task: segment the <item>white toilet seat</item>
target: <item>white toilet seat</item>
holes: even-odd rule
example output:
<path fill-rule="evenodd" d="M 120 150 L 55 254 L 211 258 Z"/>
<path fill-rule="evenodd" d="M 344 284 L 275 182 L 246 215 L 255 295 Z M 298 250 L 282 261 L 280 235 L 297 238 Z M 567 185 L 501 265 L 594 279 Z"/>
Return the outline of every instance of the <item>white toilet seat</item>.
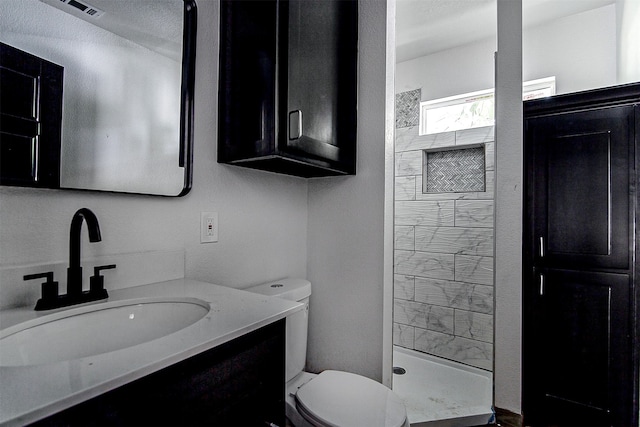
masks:
<path fill-rule="evenodd" d="M 359 375 L 340 371 L 326 370 L 300 388 L 296 394 L 296 403 L 299 413 L 312 425 L 325 427 L 358 427 L 365 426 L 400 427 L 406 424 L 406 409 L 400 398 L 388 388 L 377 382 Z"/>

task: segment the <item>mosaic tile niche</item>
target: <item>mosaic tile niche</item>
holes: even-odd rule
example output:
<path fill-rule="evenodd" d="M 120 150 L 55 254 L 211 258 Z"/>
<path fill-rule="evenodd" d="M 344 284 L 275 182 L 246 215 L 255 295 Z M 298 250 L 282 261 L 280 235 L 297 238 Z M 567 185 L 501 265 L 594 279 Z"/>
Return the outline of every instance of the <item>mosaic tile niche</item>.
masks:
<path fill-rule="evenodd" d="M 488 370 L 492 370 L 493 350 L 493 248 L 494 236 L 493 223 L 494 201 L 494 126 L 419 136 L 417 124 L 396 129 L 395 194 L 394 313 L 393 336 L 394 344 Z M 471 162 L 455 160 L 447 162 L 447 186 L 427 191 L 424 171 L 427 165 L 429 153 L 455 151 L 470 147 L 476 149 Z M 474 176 L 476 181 L 471 188 L 468 182 L 470 169 L 475 167 Z M 483 154 L 482 170 L 478 170 L 479 154 Z M 483 187 L 478 187 L 479 180 L 484 180 Z M 457 165 L 458 171 L 452 170 L 451 165 Z"/>
<path fill-rule="evenodd" d="M 425 149 L 423 171 L 423 192 L 430 193 L 455 192 L 485 192 L 485 157 L 484 146 L 466 148 L 430 151 Z"/>
<path fill-rule="evenodd" d="M 396 94 L 396 100 L 395 104 L 396 108 L 396 128 L 402 128 L 412 126 L 417 126 L 419 123 L 419 107 L 421 99 L 421 89 L 414 90 Z"/>

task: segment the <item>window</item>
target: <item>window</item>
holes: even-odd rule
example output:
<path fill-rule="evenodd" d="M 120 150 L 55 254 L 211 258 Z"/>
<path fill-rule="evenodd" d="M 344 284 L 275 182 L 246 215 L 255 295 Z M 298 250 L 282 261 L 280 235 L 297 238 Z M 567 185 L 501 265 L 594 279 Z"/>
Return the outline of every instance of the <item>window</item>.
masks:
<path fill-rule="evenodd" d="M 421 135 L 452 131 L 494 125 L 494 89 L 489 89 L 428 101 L 420 102 L 420 115 L 419 134 Z M 528 100 L 547 97 L 555 94 L 555 76 L 523 83 L 523 100 Z"/>

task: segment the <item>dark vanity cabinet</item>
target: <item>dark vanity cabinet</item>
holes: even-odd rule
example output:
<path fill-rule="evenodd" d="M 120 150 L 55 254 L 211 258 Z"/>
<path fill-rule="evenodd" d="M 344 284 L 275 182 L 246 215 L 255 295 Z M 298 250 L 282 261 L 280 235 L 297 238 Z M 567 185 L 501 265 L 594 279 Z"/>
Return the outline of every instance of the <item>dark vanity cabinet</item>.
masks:
<path fill-rule="evenodd" d="M 554 97 L 525 103 L 525 182 L 524 255 L 523 410 L 526 425 L 630 426 L 638 423 L 639 314 L 637 213 L 640 157 L 638 151 L 640 124 L 640 83 Z"/>
<path fill-rule="evenodd" d="M 357 0 L 290 0 L 242 1 L 222 0 L 221 4 L 219 77 L 218 162 L 305 177 L 355 174 L 356 154 L 357 63 Z"/>
<path fill-rule="evenodd" d="M 38 426 L 198 426 L 254 426 L 285 425 L 284 381 L 285 373 L 285 318 L 132 382 L 35 423 Z"/>

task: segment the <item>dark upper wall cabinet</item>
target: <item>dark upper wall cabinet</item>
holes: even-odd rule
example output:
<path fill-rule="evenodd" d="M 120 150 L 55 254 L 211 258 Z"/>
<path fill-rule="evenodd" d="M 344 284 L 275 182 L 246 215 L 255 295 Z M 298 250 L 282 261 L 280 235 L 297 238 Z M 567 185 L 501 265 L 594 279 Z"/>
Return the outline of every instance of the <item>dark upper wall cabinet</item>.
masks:
<path fill-rule="evenodd" d="M 355 174 L 356 146 L 357 78 L 357 1 L 280 0 L 262 1 L 223 1 L 221 1 L 218 162 L 306 177 Z"/>

